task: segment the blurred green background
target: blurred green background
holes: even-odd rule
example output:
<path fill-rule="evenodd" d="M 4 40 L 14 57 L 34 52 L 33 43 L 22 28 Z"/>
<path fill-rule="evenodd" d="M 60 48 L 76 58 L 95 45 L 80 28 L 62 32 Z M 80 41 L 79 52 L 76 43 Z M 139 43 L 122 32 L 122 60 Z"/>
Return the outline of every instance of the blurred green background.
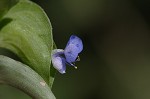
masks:
<path fill-rule="evenodd" d="M 67 66 L 67 73 L 63 75 L 58 73 L 56 75 L 55 81 L 52 90 L 57 99 L 150 99 L 150 12 L 150 0 L 32 0 L 41 6 L 45 10 L 49 17 L 53 27 L 53 33 L 54 39 L 58 48 L 65 48 L 67 42 L 71 34 L 75 34 L 79 36 L 83 41 L 84 45 L 84 50 L 80 55 L 81 61 L 77 63 L 78 68 L 76 71 L 74 68 Z M 0 85 L 0 99 L 32 99 L 22 92 L 15 88 L 4 85 Z"/>

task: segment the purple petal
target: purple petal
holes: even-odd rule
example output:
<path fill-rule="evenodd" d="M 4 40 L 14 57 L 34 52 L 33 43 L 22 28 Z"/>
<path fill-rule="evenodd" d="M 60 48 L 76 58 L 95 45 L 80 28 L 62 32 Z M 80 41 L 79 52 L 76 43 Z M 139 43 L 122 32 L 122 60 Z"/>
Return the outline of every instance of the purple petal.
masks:
<path fill-rule="evenodd" d="M 63 74 L 64 72 L 65 74 L 66 68 L 65 62 L 66 63 L 65 59 L 60 55 L 63 54 L 64 51 L 60 49 L 56 49 L 52 51 L 52 61 L 53 67 L 61 73 Z"/>
<path fill-rule="evenodd" d="M 64 51 L 64 54 L 66 58 L 66 61 L 71 64 L 73 61 L 74 63 L 78 55 L 83 49 L 83 45 L 82 40 L 78 37 L 74 35 L 73 34 L 70 38 Z"/>
<path fill-rule="evenodd" d="M 74 35 L 72 35 L 69 40 L 67 44 L 65 50 L 68 46 L 73 45 L 74 45 L 74 48 L 78 48 L 76 50 L 79 54 L 83 49 L 83 45 L 82 40 L 78 37 Z"/>

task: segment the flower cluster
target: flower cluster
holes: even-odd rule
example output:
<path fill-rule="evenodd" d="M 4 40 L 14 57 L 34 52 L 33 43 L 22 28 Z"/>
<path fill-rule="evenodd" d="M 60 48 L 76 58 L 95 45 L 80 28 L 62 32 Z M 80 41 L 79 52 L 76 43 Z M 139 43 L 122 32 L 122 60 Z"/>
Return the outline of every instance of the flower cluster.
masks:
<path fill-rule="evenodd" d="M 66 69 L 66 64 L 70 64 L 68 65 L 73 66 L 76 68 L 78 67 L 75 66 L 75 62 L 80 60 L 78 55 L 83 49 L 83 45 L 82 40 L 78 37 L 74 35 L 72 35 L 69 40 L 67 44 L 65 49 L 64 50 L 62 49 L 54 49 L 52 52 L 52 63 L 55 69 L 57 69 L 60 73 L 64 74 L 62 73 L 65 73 Z"/>

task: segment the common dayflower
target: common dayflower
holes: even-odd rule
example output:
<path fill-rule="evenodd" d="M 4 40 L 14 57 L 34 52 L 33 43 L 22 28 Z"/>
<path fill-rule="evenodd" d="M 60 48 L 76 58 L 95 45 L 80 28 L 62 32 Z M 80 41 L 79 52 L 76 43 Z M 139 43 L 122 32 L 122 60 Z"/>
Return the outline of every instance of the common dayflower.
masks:
<path fill-rule="evenodd" d="M 75 65 L 75 62 L 80 60 L 79 56 L 78 55 L 83 49 L 83 45 L 82 40 L 78 37 L 74 35 L 72 35 L 69 40 L 67 44 L 65 49 L 64 50 L 62 49 L 54 49 L 52 52 L 52 61 L 53 67 L 57 70 L 62 74 L 66 72 L 66 64 L 71 65 L 69 66 L 74 66 L 76 69 L 77 67 Z"/>

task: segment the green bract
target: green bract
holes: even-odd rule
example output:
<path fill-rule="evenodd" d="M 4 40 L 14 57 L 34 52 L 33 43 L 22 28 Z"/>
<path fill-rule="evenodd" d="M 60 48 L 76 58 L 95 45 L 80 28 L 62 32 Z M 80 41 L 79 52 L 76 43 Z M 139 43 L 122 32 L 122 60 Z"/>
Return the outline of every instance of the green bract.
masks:
<path fill-rule="evenodd" d="M 51 52 L 53 48 L 53 46 L 52 29 L 51 24 L 47 16 L 43 10 L 36 4 L 30 1 L 26 0 L 20 0 L 16 3 L 17 0 L 11 0 L 11 2 L 14 1 L 13 6 L 7 11 L 3 16 L 2 13 L 5 13 L 1 11 L 0 14 L 2 16 L 0 19 L 0 47 L 3 48 L 7 49 L 16 54 L 21 60 L 24 64 L 29 66 L 30 67 L 41 76 L 48 85 L 50 87 L 51 87 L 54 79 L 55 70 L 52 68 L 51 70 Z M 3 60 L 0 61 L 1 62 L 3 62 Z M 10 64 L 8 65 L 11 65 L 11 61 Z M 24 66 L 23 63 L 22 66 Z"/>
<path fill-rule="evenodd" d="M 34 99 L 55 99 L 55 97 L 51 91 L 49 87 L 46 83 L 41 76 L 40 76 L 34 71 L 29 67 L 28 66 L 14 60 L 5 56 L 0 55 L 0 83 L 7 84 L 18 88 L 22 90 L 29 95 Z"/>

